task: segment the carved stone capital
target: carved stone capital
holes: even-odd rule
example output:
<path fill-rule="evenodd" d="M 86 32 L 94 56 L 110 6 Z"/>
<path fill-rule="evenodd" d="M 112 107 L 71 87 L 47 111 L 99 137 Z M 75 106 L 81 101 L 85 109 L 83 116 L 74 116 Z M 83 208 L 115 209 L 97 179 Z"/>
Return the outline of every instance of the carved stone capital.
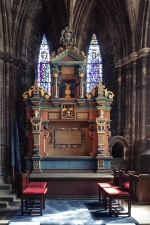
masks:
<path fill-rule="evenodd" d="M 118 60 L 118 61 L 115 66 L 116 69 L 121 69 L 122 67 L 122 60 Z"/>
<path fill-rule="evenodd" d="M 138 53 L 136 52 L 133 53 L 129 55 L 130 61 L 130 62 L 135 63 L 137 61 L 138 57 Z"/>
<path fill-rule="evenodd" d="M 128 66 L 130 62 L 129 57 L 125 57 L 125 59 L 124 57 L 122 61 L 123 65 L 124 66 Z"/>
<path fill-rule="evenodd" d="M 150 48 L 144 48 L 142 49 L 138 52 L 139 58 L 144 58 L 148 56 L 150 51 Z"/>

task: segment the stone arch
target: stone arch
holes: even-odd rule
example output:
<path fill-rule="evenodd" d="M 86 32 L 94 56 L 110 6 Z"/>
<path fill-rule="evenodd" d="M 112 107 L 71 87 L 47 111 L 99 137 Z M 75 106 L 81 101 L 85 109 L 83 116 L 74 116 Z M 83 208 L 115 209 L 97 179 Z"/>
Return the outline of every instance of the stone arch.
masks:
<path fill-rule="evenodd" d="M 128 143 L 126 139 L 124 137 L 120 136 L 113 136 L 115 137 L 111 137 L 109 140 L 108 146 L 108 150 L 110 153 L 110 155 L 112 155 L 113 147 L 116 145 L 118 149 L 117 148 L 117 152 L 120 148 L 122 152 L 120 155 L 122 154 L 122 157 L 120 157 L 126 160 L 127 151 Z M 115 156 L 115 153 L 114 154 Z"/>

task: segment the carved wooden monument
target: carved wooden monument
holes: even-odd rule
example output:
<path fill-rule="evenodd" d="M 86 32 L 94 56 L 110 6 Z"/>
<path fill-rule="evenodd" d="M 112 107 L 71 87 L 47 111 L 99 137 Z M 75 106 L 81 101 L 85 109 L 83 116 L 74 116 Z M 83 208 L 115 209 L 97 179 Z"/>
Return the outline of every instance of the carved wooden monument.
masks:
<path fill-rule="evenodd" d="M 26 162 L 26 168 L 31 168 L 34 173 L 39 172 L 46 172 L 54 170 L 60 171 L 61 170 L 98 171 L 96 172 L 111 170 L 111 157 L 108 151 L 108 138 L 111 134 L 110 129 L 110 106 L 113 100 L 113 93 L 107 90 L 100 80 L 98 85 L 94 87 L 89 93 L 85 93 L 86 79 L 86 58 L 83 52 L 80 52 L 75 46 L 74 32 L 67 27 L 62 31 L 61 42 L 63 46 L 58 49 L 57 53 L 53 52 L 50 60 L 52 81 L 51 84 L 51 94 L 38 85 L 37 80 L 31 88 L 23 94 L 24 101 L 26 105 L 27 136 L 28 138 L 28 153 L 25 158 Z"/>

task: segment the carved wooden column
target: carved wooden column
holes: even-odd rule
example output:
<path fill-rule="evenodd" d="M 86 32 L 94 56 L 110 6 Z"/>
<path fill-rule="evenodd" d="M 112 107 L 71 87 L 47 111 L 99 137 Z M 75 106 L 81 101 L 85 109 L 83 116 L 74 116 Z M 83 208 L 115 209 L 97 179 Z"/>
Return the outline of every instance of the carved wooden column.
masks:
<path fill-rule="evenodd" d="M 80 83 L 79 86 L 80 84 L 80 89 L 79 98 L 83 98 L 83 78 L 84 74 L 83 73 L 79 73 L 78 75 L 80 79 Z"/>
<path fill-rule="evenodd" d="M 53 73 L 52 76 L 53 74 L 54 82 L 54 98 L 58 98 L 57 84 L 57 79 L 58 73 Z"/>
<path fill-rule="evenodd" d="M 122 62 L 123 61 L 119 60 L 116 65 L 117 72 L 118 78 L 118 83 L 117 88 L 118 86 L 117 93 L 117 109 L 118 113 L 117 118 L 118 123 L 117 124 L 117 131 L 118 135 L 121 135 L 121 76 L 122 66 Z"/>

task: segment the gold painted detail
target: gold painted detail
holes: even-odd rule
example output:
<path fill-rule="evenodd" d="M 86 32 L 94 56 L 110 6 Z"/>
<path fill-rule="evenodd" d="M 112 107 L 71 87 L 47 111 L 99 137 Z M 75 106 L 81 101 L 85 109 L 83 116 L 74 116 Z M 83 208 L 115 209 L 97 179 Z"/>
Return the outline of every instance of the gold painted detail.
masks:
<path fill-rule="evenodd" d="M 65 118 L 74 118 L 74 105 L 63 105 L 62 113 L 62 117 Z"/>
<path fill-rule="evenodd" d="M 94 86 L 90 92 L 86 93 L 86 97 L 87 99 L 91 99 L 92 97 L 96 97 L 96 95 L 98 88 L 97 86 Z"/>
<path fill-rule="evenodd" d="M 49 92 L 45 91 L 41 86 L 38 86 L 39 91 L 39 95 L 42 97 L 46 98 L 47 99 L 51 97 L 49 96 L 51 96 Z M 35 86 L 31 86 L 31 88 L 27 91 L 24 92 L 22 96 L 23 96 L 24 99 L 26 99 L 30 97 L 33 97 L 34 87 Z"/>
<path fill-rule="evenodd" d="M 86 98 L 88 99 L 92 99 L 90 98 L 96 97 L 99 90 L 99 88 L 96 84 L 92 89 L 92 90 L 87 93 L 86 94 Z M 100 86 L 103 88 L 101 90 L 105 97 L 109 98 L 107 99 L 112 99 L 114 96 L 113 92 L 107 90 L 107 88 L 105 88 L 105 85 Z"/>
<path fill-rule="evenodd" d="M 29 90 L 24 92 L 22 96 L 23 96 L 24 99 L 28 99 L 27 98 L 32 96 L 34 90 L 34 86 L 31 86 L 31 90 L 30 88 Z"/>
<path fill-rule="evenodd" d="M 70 99 L 71 90 L 70 89 L 71 85 L 66 83 L 65 85 L 66 87 L 65 92 L 66 96 L 64 97 L 68 98 L 69 97 Z"/>
<path fill-rule="evenodd" d="M 80 78 L 84 77 L 84 74 L 80 72 L 78 75 Z"/>
<path fill-rule="evenodd" d="M 113 92 L 107 90 L 107 88 L 105 88 L 104 84 L 103 87 L 102 85 L 105 97 L 109 98 L 107 99 L 112 99 L 114 96 Z"/>
<path fill-rule="evenodd" d="M 58 75 L 58 73 L 53 73 L 52 75 L 53 77 L 57 77 Z"/>
<path fill-rule="evenodd" d="M 40 161 L 33 161 L 33 168 L 36 169 L 40 169 Z"/>
<path fill-rule="evenodd" d="M 103 169 L 104 167 L 104 160 L 98 160 L 97 164 L 98 162 L 98 169 Z"/>

